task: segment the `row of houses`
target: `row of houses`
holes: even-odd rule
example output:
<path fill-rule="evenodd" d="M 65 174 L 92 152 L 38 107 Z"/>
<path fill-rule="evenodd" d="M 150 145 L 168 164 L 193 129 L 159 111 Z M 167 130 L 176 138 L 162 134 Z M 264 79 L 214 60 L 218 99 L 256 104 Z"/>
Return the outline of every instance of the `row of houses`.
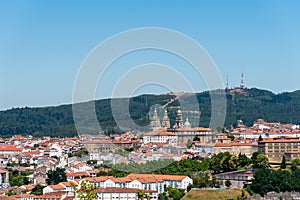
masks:
<path fill-rule="evenodd" d="M 138 200 L 139 198 L 139 191 L 141 191 L 146 195 L 152 200 L 157 200 L 158 198 L 156 191 L 146 190 L 142 190 L 130 188 L 114 188 L 108 187 L 106 188 L 98 188 L 97 191 L 97 196 L 98 196 L 97 200 Z M 49 193 L 38 196 L 31 194 L 21 194 L 9 197 L 0 197 L 1 200 L 75 200 L 80 198 L 75 198 L 75 196 L 69 196 L 68 192 L 55 192 L 53 193 Z"/>
<path fill-rule="evenodd" d="M 192 179 L 187 176 L 169 175 L 145 174 L 129 174 L 128 176 L 121 178 L 117 178 L 110 176 L 94 177 L 90 177 L 82 179 L 73 179 L 68 182 L 61 183 L 57 185 L 50 185 L 44 188 L 43 191 L 44 194 L 56 192 L 61 191 L 70 192 L 74 191 L 72 185 L 80 185 L 82 180 L 84 180 L 93 185 L 99 188 L 115 187 L 116 188 L 131 188 L 143 190 L 150 190 L 155 191 L 158 193 L 163 193 L 166 186 L 170 186 L 174 188 L 180 189 L 187 190 L 188 185 L 193 184 Z"/>

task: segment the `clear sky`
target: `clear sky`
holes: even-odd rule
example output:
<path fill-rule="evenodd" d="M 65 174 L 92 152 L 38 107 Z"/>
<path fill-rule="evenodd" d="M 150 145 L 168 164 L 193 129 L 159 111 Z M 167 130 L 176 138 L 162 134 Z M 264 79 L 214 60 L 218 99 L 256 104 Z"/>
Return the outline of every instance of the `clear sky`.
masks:
<path fill-rule="evenodd" d="M 183 33 L 193 38 L 206 49 L 215 62 L 224 80 L 229 74 L 229 86 L 239 86 L 241 72 L 244 71 L 246 86 L 266 89 L 276 92 L 293 91 L 299 89 L 300 83 L 300 1 L 277 1 L 273 0 L 241 1 L 139 1 L 79 1 L 45 0 L 27 1 L 0 0 L 0 110 L 14 107 L 56 105 L 71 103 L 73 86 L 77 73 L 82 62 L 94 47 L 107 38 L 122 31 L 134 28 L 147 27 L 160 27 L 172 29 Z M 118 71 L 118 65 L 130 66 L 131 61 L 138 58 L 142 61 L 160 61 L 175 65 L 179 63 L 169 55 L 159 54 L 155 52 L 144 52 L 115 63 L 115 69 L 111 69 L 113 73 Z M 109 91 L 97 92 L 97 98 L 109 97 Z M 201 91 L 206 89 L 201 79 L 197 90 Z M 113 84 L 108 76 L 106 84 Z M 152 92 L 144 88 L 139 92 Z M 144 60 L 140 59 L 145 56 Z"/>

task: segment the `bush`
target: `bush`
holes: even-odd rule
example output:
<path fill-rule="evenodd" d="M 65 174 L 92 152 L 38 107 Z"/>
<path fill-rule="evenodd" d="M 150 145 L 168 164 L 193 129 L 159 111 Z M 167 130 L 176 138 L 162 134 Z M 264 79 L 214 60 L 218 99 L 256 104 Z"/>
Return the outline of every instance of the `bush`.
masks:
<path fill-rule="evenodd" d="M 225 182 L 225 186 L 229 188 L 232 184 L 230 180 L 226 180 Z"/>

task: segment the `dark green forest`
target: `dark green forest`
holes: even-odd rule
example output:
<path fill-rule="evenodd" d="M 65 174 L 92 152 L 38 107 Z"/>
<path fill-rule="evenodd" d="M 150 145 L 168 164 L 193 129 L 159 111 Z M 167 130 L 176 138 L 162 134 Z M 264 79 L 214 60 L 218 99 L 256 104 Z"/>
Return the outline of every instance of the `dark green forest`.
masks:
<path fill-rule="evenodd" d="M 266 121 L 272 121 L 284 123 L 300 123 L 300 91 L 290 92 L 275 94 L 269 91 L 253 88 L 244 90 L 234 89 L 226 91 L 227 107 L 227 112 L 225 124 L 227 127 L 231 125 L 235 126 L 238 119 L 242 119 L 246 125 L 252 125 L 258 118 L 262 118 Z M 38 136 L 69 137 L 78 135 L 74 123 L 72 111 L 72 105 L 61 105 L 63 106 L 36 108 L 15 108 L 0 112 L 0 133 L 1 137 L 9 137 L 16 134 Z M 191 111 L 199 109 L 202 115 L 196 114 L 191 114 L 187 111 L 183 113 L 183 118 L 188 117 L 193 126 L 201 126 L 208 127 L 210 122 L 211 110 L 211 105 L 210 94 L 208 91 L 196 94 L 199 107 L 193 102 L 190 94 L 183 95 L 178 99 L 171 101 L 175 98 L 175 94 L 157 95 L 143 95 L 126 99 L 113 99 L 118 103 L 120 107 L 125 106 L 124 102 L 128 101 L 130 117 L 134 122 L 140 126 L 144 126 L 149 124 L 149 110 L 155 105 L 164 105 L 170 102 L 166 107 L 169 113 L 171 124 L 174 124 L 178 107 L 183 102 L 188 103 Z M 111 103 L 112 99 L 95 100 L 96 115 L 102 130 L 105 134 L 114 133 L 136 129 L 133 127 L 126 127 L 126 123 L 128 116 L 120 114 L 117 119 L 122 122 L 123 126 L 118 127 L 112 114 Z M 81 132 L 90 133 L 97 133 L 99 130 L 85 117 L 85 113 L 83 113 L 82 121 L 84 125 L 82 127 Z M 79 105 L 87 105 L 84 111 L 89 112 L 90 107 L 87 102 Z M 159 116 L 163 117 L 163 110 L 159 110 Z"/>

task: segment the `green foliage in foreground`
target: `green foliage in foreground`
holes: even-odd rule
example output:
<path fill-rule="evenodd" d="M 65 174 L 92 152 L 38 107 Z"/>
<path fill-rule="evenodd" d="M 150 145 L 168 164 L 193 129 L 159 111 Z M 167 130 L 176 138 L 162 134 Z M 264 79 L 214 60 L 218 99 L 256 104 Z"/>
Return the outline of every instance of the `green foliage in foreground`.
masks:
<path fill-rule="evenodd" d="M 233 155 L 228 152 L 223 153 L 219 153 L 215 155 L 211 158 L 207 158 L 201 161 L 194 160 L 188 159 L 179 161 L 175 161 L 171 159 L 156 160 L 152 161 L 148 161 L 144 163 L 127 163 L 118 164 L 110 166 L 103 166 L 113 169 L 108 172 L 101 172 L 97 175 L 100 176 L 109 175 L 117 177 L 123 177 L 131 173 L 136 173 L 141 174 L 146 173 L 159 174 L 182 175 L 186 175 L 191 176 L 196 173 L 205 172 L 211 170 L 215 173 L 234 171 L 239 169 L 243 169 L 253 164 L 257 168 L 268 166 L 268 159 L 263 155 L 257 152 L 254 153 L 251 159 L 247 158 L 244 154 L 240 154 L 237 156 Z"/>
<path fill-rule="evenodd" d="M 81 184 L 81 187 L 79 191 L 77 188 L 78 187 L 73 186 L 73 188 L 75 192 L 75 196 L 80 200 L 94 200 L 98 199 L 97 191 L 97 187 L 94 185 L 90 184 L 83 180 Z"/>
<path fill-rule="evenodd" d="M 276 171 L 266 168 L 262 168 L 258 170 L 257 171 L 254 176 L 254 179 L 250 187 L 250 189 L 254 192 L 259 194 L 263 196 L 269 192 L 273 191 L 278 192 L 288 192 L 295 191 L 300 192 L 300 169 L 298 168 L 295 169 L 290 171 L 288 170 L 283 170 L 281 169 Z"/>
<path fill-rule="evenodd" d="M 169 159 L 154 161 L 147 161 L 146 163 L 138 164 L 139 163 L 119 164 L 113 165 L 111 171 L 105 174 L 102 172 L 98 175 L 112 175 L 116 177 L 123 177 L 129 174 L 130 173 L 140 173 L 138 174 L 146 173 L 159 174 L 182 175 L 189 175 L 194 172 L 202 171 L 206 171 L 209 170 L 209 165 L 210 159 L 208 158 L 200 162 L 196 160 L 182 160 L 178 162 L 173 160 Z"/>
<path fill-rule="evenodd" d="M 184 190 L 179 189 L 170 187 L 169 185 L 168 187 L 166 187 L 167 192 L 170 198 L 172 198 L 174 200 L 180 200 L 185 194 Z"/>
<path fill-rule="evenodd" d="M 228 152 L 222 153 L 222 152 L 215 155 L 211 158 L 210 164 L 210 168 L 214 173 L 218 173 L 225 172 L 234 171 L 239 169 L 244 168 L 250 165 L 252 161 L 252 160 L 248 158 L 243 154 L 239 154 L 238 156 L 234 155 L 233 155 Z"/>

